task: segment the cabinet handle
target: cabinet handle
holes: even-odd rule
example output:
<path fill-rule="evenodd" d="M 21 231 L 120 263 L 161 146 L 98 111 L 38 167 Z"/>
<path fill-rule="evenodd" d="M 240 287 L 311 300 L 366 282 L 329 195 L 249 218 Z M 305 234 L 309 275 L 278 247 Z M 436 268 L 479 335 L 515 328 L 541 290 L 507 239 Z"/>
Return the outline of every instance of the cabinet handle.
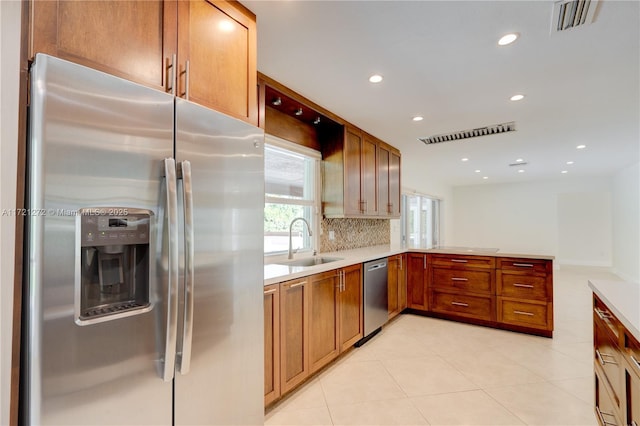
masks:
<path fill-rule="evenodd" d="M 534 288 L 534 286 L 533 285 L 525 284 L 515 283 L 512 285 L 516 287 L 529 288 Z"/>
<path fill-rule="evenodd" d="M 598 315 L 598 317 L 604 321 L 605 321 L 612 318 L 612 315 L 609 313 L 598 308 L 594 308 L 594 312 Z"/>
<path fill-rule="evenodd" d="M 451 259 L 451 262 L 458 263 L 468 263 L 468 261 L 467 260 L 457 259 Z"/>
<path fill-rule="evenodd" d="M 274 288 L 275 289 L 269 289 L 271 290 L 264 291 L 264 295 L 266 295 L 274 293 L 278 290 Z"/>
<path fill-rule="evenodd" d="M 517 310 L 513 310 L 514 314 L 529 316 L 534 316 L 534 314 L 529 312 L 521 311 Z"/>
<path fill-rule="evenodd" d="M 290 288 L 294 288 L 305 285 L 307 282 L 305 281 L 304 281 L 290 285 L 289 289 Z"/>
<path fill-rule="evenodd" d="M 531 268 L 535 265 L 532 264 L 526 263 L 513 263 L 513 266 L 520 267 L 524 267 Z"/>
<path fill-rule="evenodd" d="M 392 213 L 393 211 L 393 203 L 388 203 L 387 205 L 388 211 L 388 213 Z"/>
<path fill-rule="evenodd" d="M 451 301 L 451 304 L 457 306 L 468 307 L 468 304 L 467 303 L 457 302 L 453 301 L 452 303 Z"/>
<path fill-rule="evenodd" d="M 426 261 L 426 255 L 424 255 L 423 258 L 423 269 L 426 269 L 427 268 Z"/>
<path fill-rule="evenodd" d="M 603 366 L 606 364 L 611 364 L 618 365 L 618 363 L 614 361 L 609 361 L 605 360 L 605 357 L 613 358 L 613 355 L 607 354 L 603 354 L 598 350 L 600 349 L 596 349 L 596 355 L 601 365 Z"/>
<path fill-rule="evenodd" d="M 614 426 L 618 423 L 616 422 L 615 421 L 615 417 L 613 414 L 600 411 L 599 407 L 596 406 L 596 411 L 600 421 L 603 426 L 607 426 L 610 425 Z M 604 415 L 606 415 L 613 418 L 615 422 L 608 422 L 604 419 Z"/>
<path fill-rule="evenodd" d="M 630 357 L 633 363 L 635 364 L 636 368 L 640 369 L 640 362 L 637 360 L 635 358 L 632 354 Z"/>
<path fill-rule="evenodd" d="M 400 265 L 399 269 L 402 270 L 403 270 L 403 256 L 401 256 L 403 255 L 399 256 Z"/>
<path fill-rule="evenodd" d="M 463 278 L 451 277 L 452 281 L 463 281 L 465 282 L 469 280 L 467 278 Z"/>
<path fill-rule="evenodd" d="M 187 100 L 189 100 L 189 86 L 190 62 L 188 59 L 185 63 L 185 67 L 184 71 L 180 72 L 180 77 L 185 74 L 185 81 L 184 88 L 185 90 L 179 94 L 179 97 L 183 97 Z"/>
<path fill-rule="evenodd" d="M 166 92 L 170 93 L 175 96 L 175 79 L 176 73 L 175 75 L 176 54 L 173 54 L 171 58 L 166 58 L 165 85 Z"/>

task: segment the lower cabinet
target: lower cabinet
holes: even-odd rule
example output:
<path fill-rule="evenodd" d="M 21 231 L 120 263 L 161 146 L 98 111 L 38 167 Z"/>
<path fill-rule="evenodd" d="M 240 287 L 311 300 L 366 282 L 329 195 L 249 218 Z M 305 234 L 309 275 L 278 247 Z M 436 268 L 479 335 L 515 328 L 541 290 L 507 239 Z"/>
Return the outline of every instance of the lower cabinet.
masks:
<path fill-rule="evenodd" d="M 406 255 L 402 254 L 388 257 L 388 310 L 389 320 L 395 317 L 407 307 L 407 295 L 406 272 Z"/>
<path fill-rule="evenodd" d="M 275 284 L 264 287 L 264 339 L 265 349 L 264 372 L 264 389 L 265 405 L 269 404 L 280 396 L 280 301 L 279 284 Z"/>
<path fill-rule="evenodd" d="M 269 404 L 296 387 L 312 374 L 319 370 L 352 346 L 363 337 L 362 263 L 277 284 L 265 287 L 265 405 Z"/>
<path fill-rule="evenodd" d="M 637 340 L 600 298 L 594 294 L 593 300 L 594 360 L 595 415 L 601 426 L 621 425 L 640 426 L 640 345 Z"/>
<path fill-rule="evenodd" d="M 337 357 L 340 351 L 338 339 L 339 335 L 339 299 L 341 276 L 341 271 L 329 271 L 324 273 L 313 275 L 308 277 L 310 303 L 309 304 L 309 353 L 310 373 L 313 373 Z"/>
<path fill-rule="evenodd" d="M 309 357 L 309 297 L 310 287 L 308 277 L 280 283 L 280 384 L 281 394 L 288 392 L 304 380 L 310 374 Z"/>
<path fill-rule="evenodd" d="M 407 253 L 407 307 L 413 309 L 427 311 L 428 307 L 427 288 L 427 254 L 421 253 Z"/>

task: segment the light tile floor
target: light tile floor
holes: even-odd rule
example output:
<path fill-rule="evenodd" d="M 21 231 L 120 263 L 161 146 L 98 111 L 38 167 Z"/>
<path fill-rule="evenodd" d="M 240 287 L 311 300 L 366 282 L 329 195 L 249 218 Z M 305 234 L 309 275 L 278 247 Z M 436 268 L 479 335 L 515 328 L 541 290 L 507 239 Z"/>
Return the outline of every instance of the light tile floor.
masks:
<path fill-rule="evenodd" d="M 564 267 L 554 272 L 555 332 L 551 339 L 413 315 L 404 314 L 383 328 L 382 332 L 360 348 L 354 349 L 267 412 L 265 418 L 265 425 L 597 425 L 593 407 L 592 327 L 591 295 L 587 279 L 618 279 L 615 275 L 593 268 Z"/>

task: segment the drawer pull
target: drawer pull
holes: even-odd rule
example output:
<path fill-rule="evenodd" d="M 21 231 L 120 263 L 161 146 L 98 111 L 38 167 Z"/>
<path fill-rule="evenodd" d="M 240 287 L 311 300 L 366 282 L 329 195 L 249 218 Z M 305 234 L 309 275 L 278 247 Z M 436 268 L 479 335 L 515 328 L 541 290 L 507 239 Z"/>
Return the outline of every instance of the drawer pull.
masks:
<path fill-rule="evenodd" d="M 598 308 L 594 308 L 594 312 L 598 315 L 599 318 L 603 320 L 607 320 L 612 318 L 612 315 L 609 313 Z"/>
<path fill-rule="evenodd" d="M 451 262 L 458 263 L 468 263 L 468 261 L 467 260 L 457 259 L 451 259 Z"/>
<path fill-rule="evenodd" d="M 468 307 L 468 304 L 467 303 L 457 302 L 453 301 L 452 303 L 451 301 L 451 304 L 457 306 Z"/>
<path fill-rule="evenodd" d="M 512 285 L 516 287 L 529 288 L 534 288 L 534 286 L 533 285 L 525 284 L 515 283 Z"/>
<path fill-rule="evenodd" d="M 513 263 L 513 266 L 520 267 L 524 267 L 531 268 L 535 266 L 533 264 L 525 263 Z"/>
<path fill-rule="evenodd" d="M 529 312 L 521 311 L 517 310 L 513 310 L 514 314 L 529 316 L 534 316 L 534 314 Z"/>
<path fill-rule="evenodd" d="M 636 359 L 632 354 L 630 357 L 633 363 L 635 364 L 636 368 L 640 369 L 640 362 L 637 360 Z"/>
<path fill-rule="evenodd" d="M 609 361 L 605 360 L 606 357 L 610 358 L 614 358 L 613 355 L 607 354 L 602 354 L 597 348 L 596 350 L 596 355 L 601 365 L 603 366 L 606 364 L 612 364 L 617 365 L 619 364 L 615 361 Z"/>
<path fill-rule="evenodd" d="M 290 285 L 289 289 L 290 288 L 294 288 L 305 285 L 306 283 L 306 281 L 304 281 Z"/>
<path fill-rule="evenodd" d="M 274 288 L 275 289 L 269 289 L 271 290 L 264 291 L 264 295 L 266 295 L 274 293 L 278 290 Z"/>
<path fill-rule="evenodd" d="M 596 411 L 602 425 L 605 426 L 611 425 L 614 426 L 618 424 L 615 420 L 615 416 L 613 414 L 605 412 L 600 411 L 599 407 L 596 406 Z M 607 422 L 604 417 L 605 415 L 614 419 L 613 420 L 612 422 Z"/>
<path fill-rule="evenodd" d="M 465 281 L 465 282 L 469 280 L 467 278 L 463 278 L 451 277 L 452 281 Z"/>

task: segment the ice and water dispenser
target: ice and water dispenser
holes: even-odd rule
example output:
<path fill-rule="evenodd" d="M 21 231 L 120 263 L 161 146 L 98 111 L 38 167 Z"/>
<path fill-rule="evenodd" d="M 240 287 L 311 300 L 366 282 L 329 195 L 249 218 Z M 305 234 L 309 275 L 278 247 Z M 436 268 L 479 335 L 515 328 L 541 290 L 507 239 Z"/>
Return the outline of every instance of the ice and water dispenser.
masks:
<path fill-rule="evenodd" d="M 148 311 L 151 307 L 150 302 L 151 251 L 150 238 L 153 213 L 148 210 L 116 207 L 110 208 L 83 208 L 78 212 L 77 227 L 79 246 L 79 263 L 76 273 L 76 324 L 85 325 L 128 316 Z"/>

